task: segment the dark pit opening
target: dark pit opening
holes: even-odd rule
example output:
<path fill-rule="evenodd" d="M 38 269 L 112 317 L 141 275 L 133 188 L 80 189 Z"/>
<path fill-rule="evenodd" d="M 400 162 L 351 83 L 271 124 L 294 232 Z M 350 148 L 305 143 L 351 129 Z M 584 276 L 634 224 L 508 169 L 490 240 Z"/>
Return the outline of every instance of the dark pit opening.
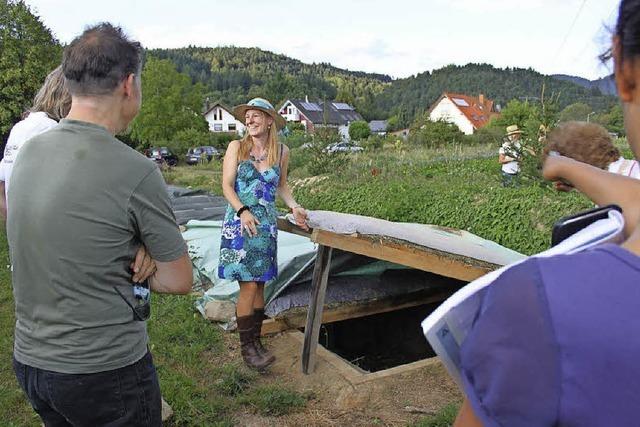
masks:
<path fill-rule="evenodd" d="M 436 308 L 441 303 L 432 303 L 384 313 L 326 324 L 323 324 L 320 332 L 319 343 L 329 350 L 362 369 L 369 372 L 375 372 L 424 359 L 434 357 L 435 354 L 423 335 L 421 325 L 422 320 Z"/>

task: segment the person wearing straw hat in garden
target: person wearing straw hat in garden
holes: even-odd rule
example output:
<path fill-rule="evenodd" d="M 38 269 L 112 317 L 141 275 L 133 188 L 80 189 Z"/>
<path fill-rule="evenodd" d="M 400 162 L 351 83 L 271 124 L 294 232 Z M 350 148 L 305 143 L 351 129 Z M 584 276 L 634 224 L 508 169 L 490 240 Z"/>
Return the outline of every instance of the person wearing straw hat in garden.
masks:
<path fill-rule="evenodd" d="M 506 127 L 506 138 L 499 151 L 499 162 L 502 166 L 502 185 L 505 187 L 517 185 L 517 177 L 520 171 L 519 161 L 522 148 L 520 140 L 522 132 L 516 124 Z"/>
<path fill-rule="evenodd" d="M 260 370 L 273 363 L 275 357 L 264 348 L 260 340 L 260 333 L 264 316 L 264 283 L 277 277 L 277 214 L 275 199 L 278 194 L 292 212 L 297 224 L 306 229 L 307 213 L 294 199 L 287 183 L 287 171 L 289 159 L 289 148 L 277 141 L 277 132 L 285 126 L 285 121 L 268 101 L 261 98 L 254 98 L 246 104 L 236 106 L 233 110 L 234 117 L 246 124 L 246 134 L 242 139 L 230 142 L 224 158 L 222 186 L 224 195 L 229 203 L 223 223 L 218 274 L 220 278 L 239 281 L 240 291 L 236 307 L 237 321 L 243 360 L 250 367 Z"/>

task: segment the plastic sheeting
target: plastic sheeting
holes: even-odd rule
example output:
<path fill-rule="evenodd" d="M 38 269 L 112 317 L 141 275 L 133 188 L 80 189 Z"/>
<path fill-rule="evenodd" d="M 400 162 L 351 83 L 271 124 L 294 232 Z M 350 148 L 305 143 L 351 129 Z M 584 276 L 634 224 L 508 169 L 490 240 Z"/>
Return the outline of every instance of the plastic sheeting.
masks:
<path fill-rule="evenodd" d="M 167 189 L 175 216 L 178 224 L 183 225 L 192 220 L 222 220 L 228 203 L 224 197 L 219 196 L 215 196 L 203 190 L 195 190 L 169 185 L 168 184 Z"/>
<path fill-rule="evenodd" d="M 186 229 L 183 233 L 183 237 L 187 243 L 189 254 L 193 264 L 194 288 L 201 289 L 213 286 L 196 302 L 196 306 L 204 315 L 204 307 L 209 300 L 236 300 L 239 289 L 238 282 L 218 278 L 217 272 L 220 249 L 220 241 L 222 221 L 203 221 L 191 220 L 186 225 Z M 315 255 L 316 245 L 307 238 L 279 230 L 278 237 L 278 264 L 279 274 L 277 278 L 265 284 L 265 300 L 269 302 L 276 293 L 290 278 L 303 269 Z"/>
<path fill-rule="evenodd" d="M 391 222 L 374 218 L 323 211 L 309 211 L 309 226 L 343 234 L 356 233 L 388 237 L 443 252 L 501 266 L 522 259 L 524 255 L 467 232 L 430 225 Z M 327 293 L 327 304 L 336 304 L 397 296 L 439 288 L 460 285 L 457 281 L 352 253 L 335 250 L 331 260 Z M 266 313 L 271 316 L 308 305 L 316 246 L 307 238 L 279 230 L 278 241 L 278 258 L 279 276 L 265 286 Z M 239 289 L 237 282 L 217 278 L 217 272 L 222 221 L 189 221 L 183 236 L 187 242 L 194 267 L 194 283 L 196 287 L 206 288 L 212 286 L 195 304 L 203 316 L 206 303 L 215 300 L 236 300 Z"/>
<path fill-rule="evenodd" d="M 466 231 L 433 225 L 393 222 L 375 218 L 327 211 L 309 211 L 308 218 L 308 223 L 310 227 L 329 231 L 340 234 L 357 234 L 382 236 L 395 239 L 442 252 L 461 256 L 501 266 L 510 264 L 523 259 L 524 255 L 493 242 L 482 238 Z"/>

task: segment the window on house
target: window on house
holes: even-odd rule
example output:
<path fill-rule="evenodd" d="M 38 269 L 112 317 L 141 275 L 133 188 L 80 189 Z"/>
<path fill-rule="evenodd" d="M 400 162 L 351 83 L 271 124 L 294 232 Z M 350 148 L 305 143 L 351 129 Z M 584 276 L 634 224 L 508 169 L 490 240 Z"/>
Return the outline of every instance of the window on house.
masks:
<path fill-rule="evenodd" d="M 454 103 L 458 105 L 459 106 L 466 107 L 470 106 L 469 105 L 466 100 L 465 100 L 461 98 L 453 98 Z"/>
<path fill-rule="evenodd" d="M 217 132 L 222 132 L 223 128 L 222 129 L 222 124 L 214 124 L 214 131 Z"/>
<path fill-rule="evenodd" d="M 236 131 L 236 124 L 234 123 L 230 123 L 232 124 L 228 124 L 228 131 Z"/>

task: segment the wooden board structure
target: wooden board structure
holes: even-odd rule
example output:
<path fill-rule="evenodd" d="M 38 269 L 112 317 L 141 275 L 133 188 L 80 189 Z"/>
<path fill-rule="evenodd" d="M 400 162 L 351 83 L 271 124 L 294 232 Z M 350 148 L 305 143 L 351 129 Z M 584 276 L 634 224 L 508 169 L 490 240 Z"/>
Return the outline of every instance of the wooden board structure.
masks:
<path fill-rule="evenodd" d="M 323 316 L 326 289 L 332 249 L 337 249 L 362 255 L 372 258 L 386 261 L 451 278 L 466 281 L 471 281 L 499 267 L 493 264 L 448 253 L 381 236 L 363 235 L 358 234 L 346 235 L 318 229 L 307 232 L 279 218 L 278 226 L 281 230 L 310 237 L 313 242 L 318 243 L 318 253 L 314 268 L 312 283 L 312 292 L 307 313 L 302 356 L 302 369 L 305 374 L 313 374 L 316 357 L 320 327 L 322 323 L 346 319 L 348 315 L 356 318 L 356 313 L 345 311 L 332 311 Z M 374 314 L 381 307 L 372 307 L 370 314 Z M 360 313 L 367 313 L 367 310 L 359 310 Z"/>

